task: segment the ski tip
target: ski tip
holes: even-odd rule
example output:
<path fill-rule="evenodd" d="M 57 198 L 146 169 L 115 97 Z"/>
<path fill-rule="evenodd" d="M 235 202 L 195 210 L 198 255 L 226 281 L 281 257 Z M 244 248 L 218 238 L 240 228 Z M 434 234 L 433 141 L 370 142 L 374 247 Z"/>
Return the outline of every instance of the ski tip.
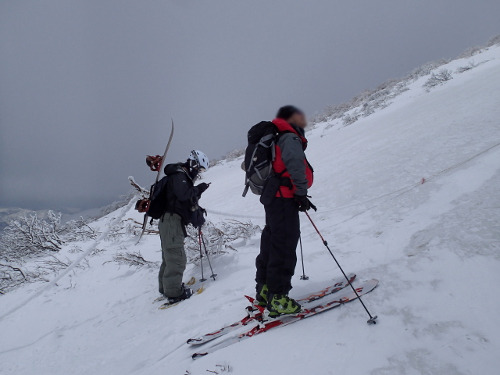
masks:
<path fill-rule="evenodd" d="M 157 308 L 160 310 L 165 310 L 178 305 L 180 304 L 180 302 L 172 303 L 167 302 L 167 303 L 164 304 Z"/>
<path fill-rule="evenodd" d="M 255 299 L 249 296 L 245 295 L 244 297 L 251 303 L 253 303 Z"/>
<path fill-rule="evenodd" d="M 206 352 L 204 353 L 194 353 L 192 356 L 192 358 L 193 360 L 198 358 L 206 356 L 208 353 Z"/>
<path fill-rule="evenodd" d="M 189 281 L 186 283 L 185 284 L 185 285 L 190 286 L 194 285 L 196 283 L 196 279 L 195 277 L 191 277 Z"/>
<path fill-rule="evenodd" d="M 191 345 L 194 344 L 198 343 L 203 340 L 197 339 L 193 339 L 191 338 L 187 340 L 187 344 Z"/>

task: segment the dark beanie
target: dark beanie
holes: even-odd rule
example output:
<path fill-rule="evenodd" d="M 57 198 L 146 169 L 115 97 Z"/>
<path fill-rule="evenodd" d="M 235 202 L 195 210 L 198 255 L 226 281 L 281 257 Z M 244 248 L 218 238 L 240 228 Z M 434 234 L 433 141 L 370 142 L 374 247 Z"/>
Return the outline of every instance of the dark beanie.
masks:
<path fill-rule="evenodd" d="M 295 114 L 298 113 L 302 114 L 303 113 L 301 110 L 294 106 L 290 105 L 288 105 L 281 107 L 278 111 L 276 117 L 280 119 L 287 120 Z"/>

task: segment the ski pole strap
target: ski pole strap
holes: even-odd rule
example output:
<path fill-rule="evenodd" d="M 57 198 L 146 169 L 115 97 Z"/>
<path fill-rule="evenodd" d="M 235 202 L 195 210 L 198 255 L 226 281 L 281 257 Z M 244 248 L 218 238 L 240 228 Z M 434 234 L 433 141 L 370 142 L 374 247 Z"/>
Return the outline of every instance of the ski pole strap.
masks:
<path fill-rule="evenodd" d="M 310 206 L 314 211 L 317 211 L 317 207 L 310 201 L 309 200 Z"/>
<path fill-rule="evenodd" d="M 250 186 L 248 181 L 245 185 L 244 192 L 243 190 L 242 197 L 245 197 L 246 196 Z"/>

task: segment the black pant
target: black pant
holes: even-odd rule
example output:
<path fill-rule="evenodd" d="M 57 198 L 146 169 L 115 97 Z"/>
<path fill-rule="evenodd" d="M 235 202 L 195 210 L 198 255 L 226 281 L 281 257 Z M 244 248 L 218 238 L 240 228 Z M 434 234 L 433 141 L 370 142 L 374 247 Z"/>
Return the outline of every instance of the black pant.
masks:
<path fill-rule="evenodd" d="M 262 233 L 260 253 L 257 257 L 256 262 L 257 271 L 256 276 L 257 288 L 261 287 L 263 284 L 267 284 L 270 292 L 278 294 L 286 294 L 292 289 L 291 282 L 297 261 L 296 249 L 300 235 L 300 226 L 299 213 L 297 205 L 293 199 L 278 198 L 274 198 L 270 204 L 265 206 L 266 218 L 266 225 Z"/>

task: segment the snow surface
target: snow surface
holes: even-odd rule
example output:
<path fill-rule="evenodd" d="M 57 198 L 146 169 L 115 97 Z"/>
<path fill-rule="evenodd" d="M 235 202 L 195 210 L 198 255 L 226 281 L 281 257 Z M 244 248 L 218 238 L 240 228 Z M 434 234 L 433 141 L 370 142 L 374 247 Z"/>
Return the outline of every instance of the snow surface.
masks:
<path fill-rule="evenodd" d="M 206 292 L 163 312 L 152 302 L 157 296 L 157 268 L 119 266 L 111 260 L 116 253 L 139 250 L 146 260 L 160 260 L 159 237 L 147 235 L 138 247 L 131 236 L 82 244 L 85 252 L 73 254 L 66 248 L 61 255 L 75 261 L 74 267 L 49 284 L 31 284 L 0 297 L 0 374 L 193 374 L 225 373 L 240 374 L 344 374 L 348 375 L 431 374 L 499 374 L 500 330 L 499 322 L 500 294 L 494 288 L 500 284 L 500 47 L 492 47 L 477 56 L 451 62 L 444 67 L 454 72 L 452 80 L 428 93 L 421 87 L 428 77 L 417 80 L 388 107 L 345 128 L 337 122 L 319 124 L 309 132 L 308 156 L 316 171 L 316 180 L 310 195 L 320 210 L 312 215 L 347 272 L 356 272 L 359 279 L 379 278 L 381 285 L 364 299 L 367 306 L 380 317 L 378 326 L 368 326 L 361 306 L 355 302 L 310 319 L 260 335 L 196 361 L 190 359 L 193 349 L 185 344 L 185 340 L 242 318 L 246 304 L 243 295 L 253 293 L 254 261 L 259 245 L 258 237 L 237 244 L 237 251 L 212 259 L 219 279 L 206 282 Z M 247 217 L 262 226 L 263 209 L 253 195 L 242 199 L 241 159 L 220 164 L 206 173 L 204 179 L 213 183 L 202 199 L 213 221 Z M 304 215 L 302 222 L 306 272 L 311 280 L 301 281 L 298 266 L 291 295 L 299 296 L 324 286 L 341 275 Z M 103 233 L 113 224 L 141 219 L 130 204 L 94 223 Z M 455 70 L 471 61 L 482 64 L 459 75 Z M 189 265 L 185 277 L 199 276 L 199 265 Z"/>

